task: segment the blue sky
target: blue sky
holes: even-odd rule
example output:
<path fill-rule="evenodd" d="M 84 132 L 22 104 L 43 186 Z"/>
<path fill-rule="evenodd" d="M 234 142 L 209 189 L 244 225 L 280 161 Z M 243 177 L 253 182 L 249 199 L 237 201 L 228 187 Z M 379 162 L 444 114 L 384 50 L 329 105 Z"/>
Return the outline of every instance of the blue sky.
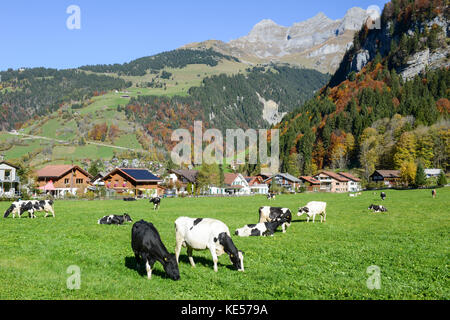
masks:
<path fill-rule="evenodd" d="M 115 0 L 51 0 L 30 1 L 26 0 L 15 0 L 2 3 L 0 7 L 0 28 L 2 32 L 0 44 L 0 71 L 8 68 L 31 67 L 71 68 L 87 64 L 122 63 L 138 58 L 174 49 L 188 43 L 213 39 L 228 41 L 246 35 L 254 25 L 263 19 L 271 19 L 281 25 L 288 26 L 307 19 L 322 11 L 332 19 L 341 19 L 349 8 L 357 6 L 365 9 L 372 5 L 377 5 L 382 9 L 387 0 L 318 0 L 314 1 L 294 0 L 229 0 L 225 1 L 209 0 L 168 0 L 164 1 L 146 0 L 119 1 Z M 69 30 L 66 26 L 66 21 L 71 15 L 65 12 L 70 5 L 78 5 L 81 11 L 81 30 Z"/>

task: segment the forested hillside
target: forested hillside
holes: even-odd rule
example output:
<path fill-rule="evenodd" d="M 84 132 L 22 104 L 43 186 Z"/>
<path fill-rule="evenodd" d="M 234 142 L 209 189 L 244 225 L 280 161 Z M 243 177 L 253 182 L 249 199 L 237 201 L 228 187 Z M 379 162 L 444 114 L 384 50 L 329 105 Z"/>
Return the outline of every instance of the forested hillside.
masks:
<path fill-rule="evenodd" d="M 401 169 L 405 176 L 420 163 L 428 167 L 440 167 L 448 169 L 450 150 L 450 127 L 449 123 L 450 101 L 450 77 L 448 67 L 437 68 L 416 72 L 415 77 L 402 77 L 397 72 L 399 57 L 403 57 L 401 61 L 408 61 L 417 48 L 446 51 L 448 47 L 448 39 L 440 28 L 428 20 L 439 21 L 445 20 L 440 9 L 436 7 L 414 11 L 418 4 L 433 2 L 431 1 L 391 1 L 383 10 L 382 30 L 388 25 L 394 34 L 410 29 L 412 25 L 399 28 L 400 22 L 431 24 L 431 28 L 407 37 L 411 39 L 418 39 L 417 46 L 408 40 L 412 49 L 405 50 L 405 36 L 393 37 L 389 49 L 383 52 L 378 51 L 359 72 L 351 71 L 351 63 L 358 51 L 354 48 L 347 53 L 347 61 L 343 60 L 340 70 L 335 74 L 327 87 L 297 110 L 286 116 L 277 127 L 281 129 L 282 171 L 287 171 L 295 175 L 302 174 L 310 174 L 322 168 L 342 169 L 361 167 L 366 178 L 377 168 L 394 169 Z M 374 39 L 381 31 L 364 29 L 354 38 Z M 365 41 L 355 42 L 355 48 Z M 373 43 L 381 45 L 381 40 Z M 435 33 L 429 30 L 441 30 Z"/>
<path fill-rule="evenodd" d="M 288 112 L 301 105 L 326 83 L 328 76 L 312 70 L 273 65 L 265 67 L 256 67 L 247 70 L 247 74 L 239 74 L 231 76 L 223 75 L 204 78 L 201 86 L 189 88 L 189 97 L 179 97 L 167 98 L 152 96 L 143 96 L 132 99 L 126 108 L 126 113 L 131 120 L 137 121 L 144 125 L 152 135 L 161 142 L 170 142 L 171 129 L 184 128 L 188 129 L 192 128 L 194 120 L 203 120 L 205 127 L 212 127 L 222 130 L 236 128 L 266 128 L 270 126 L 268 122 L 263 119 L 264 104 L 259 100 L 258 93 L 264 100 L 272 100 L 277 103 L 279 107 L 278 112 Z"/>
<path fill-rule="evenodd" d="M 7 130 L 20 126 L 20 124 L 34 117 L 48 114 L 58 109 L 64 104 L 80 104 L 92 97 L 114 89 L 121 89 L 132 85 L 124 80 L 103 75 L 87 74 L 83 72 L 75 70 L 61 70 L 41 68 L 32 68 L 34 69 L 15 70 L 11 70 L 0 72 L 1 79 L 0 86 L 0 129 Z"/>
<path fill-rule="evenodd" d="M 152 56 L 140 58 L 124 64 L 100 65 L 83 66 L 79 69 L 100 73 L 115 73 L 119 75 L 138 76 L 143 76 L 148 72 L 155 72 L 157 73 L 164 68 L 168 67 L 173 68 L 183 68 L 190 64 L 204 64 L 210 66 L 216 66 L 221 59 L 239 61 L 237 58 L 221 54 L 210 49 L 206 50 L 197 50 L 179 49 L 176 50 L 165 52 Z"/>

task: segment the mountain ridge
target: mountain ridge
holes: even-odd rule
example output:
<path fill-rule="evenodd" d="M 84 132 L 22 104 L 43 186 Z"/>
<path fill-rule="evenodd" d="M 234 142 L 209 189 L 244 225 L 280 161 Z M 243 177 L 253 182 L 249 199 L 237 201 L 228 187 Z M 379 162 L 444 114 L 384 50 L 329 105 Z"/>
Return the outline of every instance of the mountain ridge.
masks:
<path fill-rule="evenodd" d="M 353 34 L 358 31 L 368 18 L 367 11 L 356 6 L 348 10 L 343 18 L 335 20 L 330 19 L 322 11 L 307 20 L 294 23 L 290 26 L 281 26 L 271 19 L 264 19 L 254 25 L 248 34 L 237 39 L 232 40 L 227 43 L 219 40 L 210 40 L 187 44 L 180 48 L 211 48 L 254 64 L 274 62 L 284 62 L 315 69 L 324 73 L 334 73 L 346 51 L 352 45 Z"/>

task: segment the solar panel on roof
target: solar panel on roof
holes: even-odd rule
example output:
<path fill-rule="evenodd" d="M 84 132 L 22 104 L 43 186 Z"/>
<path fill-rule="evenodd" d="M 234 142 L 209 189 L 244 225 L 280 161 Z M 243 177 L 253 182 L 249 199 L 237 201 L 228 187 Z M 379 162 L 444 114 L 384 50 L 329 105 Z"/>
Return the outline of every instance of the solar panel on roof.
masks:
<path fill-rule="evenodd" d="M 131 169 L 120 169 L 123 171 L 127 174 L 132 177 L 136 180 L 160 180 L 160 179 L 147 170 Z"/>

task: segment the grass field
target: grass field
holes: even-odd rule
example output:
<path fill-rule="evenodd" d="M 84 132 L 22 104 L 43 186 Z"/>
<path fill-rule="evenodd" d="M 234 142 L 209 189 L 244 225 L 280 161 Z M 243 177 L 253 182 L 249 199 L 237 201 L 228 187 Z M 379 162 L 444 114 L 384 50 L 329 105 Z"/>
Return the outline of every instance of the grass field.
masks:
<path fill-rule="evenodd" d="M 346 194 L 310 194 L 284 195 L 271 202 L 262 196 L 239 198 L 203 198 L 163 199 L 160 211 L 154 212 L 147 201 L 125 202 L 116 200 L 106 201 L 55 201 L 56 218 L 44 218 L 40 212 L 37 219 L 0 219 L 0 299 L 252 299 L 449 299 L 449 266 L 450 188 L 437 189 L 437 199 L 431 199 L 431 190 L 396 191 L 387 190 L 387 199 L 382 203 L 389 209 L 388 213 L 369 213 L 367 208 L 371 203 L 380 204 L 379 192 L 364 192 L 361 197 L 351 198 Z M 180 216 L 218 218 L 229 226 L 235 245 L 244 252 L 245 273 L 232 269 L 228 255 L 219 256 L 218 272 L 214 273 L 212 260 L 209 251 L 194 251 L 195 268 L 191 268 L 186 255 L 186 249 L 182 249 L 180 259 L 180 281 L 173 281 L 167 278 L 161 265 L 156 262 L 152 280 L 147 280 L 144 270 L 137 271 L 130 244 L 131 224 L 124 226 L 97 225 L 97 219 L 107 214 L 129 213 L 135 221 L 143 219 L 154 223 L 169 251 L 173 253 L 175 244 L 174 220 Z M 287 206 L 294 212 L 294 221 L 285 234 L 277 231 L 273 237 L 259 237 L 241 238 L 234 236 L 234 230 L 248 223 L 257 223 L 258 207 L 264 205 Z M 305 217 L 298 218 L 295 214 L 298 207 L 313 199 L 327 201 L 327 223 L 305 223 Z M 370 290 L 365 283 L 370 275 L 365 272 L 370 265 L 379 266 L 381 273 L 381 290 Z M 81 270 L 81 289 L 67 290 L 67 267 L 77 265 Z M 0 210 L 6 210 L 8 203 L 0 203 Z"/>

